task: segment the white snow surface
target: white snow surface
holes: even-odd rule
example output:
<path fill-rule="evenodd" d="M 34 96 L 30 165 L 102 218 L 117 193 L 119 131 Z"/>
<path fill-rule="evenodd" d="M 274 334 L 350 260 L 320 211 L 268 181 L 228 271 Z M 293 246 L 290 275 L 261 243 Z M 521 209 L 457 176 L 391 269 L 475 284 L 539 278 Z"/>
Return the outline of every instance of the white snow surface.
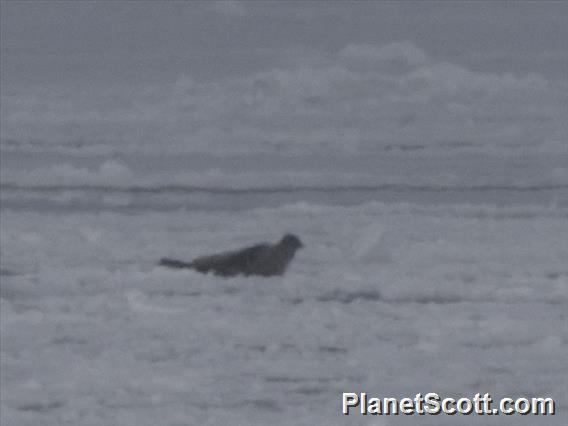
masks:
<path fill-rule="evenodd" d="M 2 249 L 1 323 L 2 425 L 97 425 L 386 425 L 567 425 L 568 281 L 568 212 L 558 207 L 499 207 L 464 205 L 426 206 L 376 202 L 341 207 L 302 202 L 279 206 L 237 210 L 143 212 L 51 212 L 4 210 L 1 217 Z M 556 399 L 557 416 L 463 416 L 379 417 L 341 414 L 341 392 L 365 392 L 374 396 L 404 397 L 433 391 L 443 396 L 459 397 L 488 392 L 494 397 L 549 396 Z M 195 256 L 280 238 L 284 232 L 294 232 L 305 242 L 285 276 L 276 278 L 223 278 L 187 271 L 169 270 L 156 265 L 161 256 L 189 259 Z"/>

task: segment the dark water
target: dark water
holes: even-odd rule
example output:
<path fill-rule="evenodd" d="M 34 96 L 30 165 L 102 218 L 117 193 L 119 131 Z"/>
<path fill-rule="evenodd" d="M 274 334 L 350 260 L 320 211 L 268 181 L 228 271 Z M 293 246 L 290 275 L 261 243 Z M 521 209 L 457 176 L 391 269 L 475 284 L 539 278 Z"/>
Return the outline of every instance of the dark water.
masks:
<path fill-rule="evenodd" d="M 447 187 L 396 185 L 336 187 L 277 187 L 257 189 L 203 188 L 175 186 L 153 187 L 136 187 L 126 188 L 97 186 L 85 187 L 58 186 L 48 187 L 21 187 L 4 185 L 1 191 L 2 208 L 17 210 L 60 211 L 164 211 L 180 209 L 197 210 L 240 210 L 258 207 L 273 207 L 301 202 L 344 206 L 355 205 L 373 201 L 389 203 L 409 203 L 422 205 L 465 204 L 503 206 L 533 205 L 537 206 L 562 207 L 568 206 L 568 186 L 561 185 L 514 187 L 501 186 Z"/>

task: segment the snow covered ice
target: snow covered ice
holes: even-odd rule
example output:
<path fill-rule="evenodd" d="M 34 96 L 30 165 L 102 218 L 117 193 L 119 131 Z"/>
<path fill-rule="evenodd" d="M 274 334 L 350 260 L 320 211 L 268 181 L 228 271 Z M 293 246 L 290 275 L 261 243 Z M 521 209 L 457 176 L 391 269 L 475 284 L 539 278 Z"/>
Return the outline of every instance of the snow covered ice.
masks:
<path fill-rule="evenodd" d="M 478 392 L 490 392 L 494 396 L 551 396 L 556 398 L 558 415 L 546 419 L 548 425 L 565 422 L 568 282 L 568 234 L 566 209 L 463 206 L 440 207 L 374 203 L 345 207 L 317 205 L 303 202 L 272 208 L 259 207 L 240 211 L 185 211 L 127 214 L 112 212 L 88 213 L 2 212 L 2 318 L 3 424 L 34 425 L 274 424 L 344 424 L 339 408 L 341 392 L 365 391 L 386 396 L 404 396 L 433 391 L 449 396 L 472 396 Z M 222 247 L 237 247 L 250 242 L 274 239 L 274 227 L 296 230 L 306 243 L 283 278 L 223 278 L 155 266 L 162 254 L 190 257 Z M 433 416 L 420 418 L 421 424 L 471 424 L 468 417 Z M 354 424 L 411 424 L 415 418 L 354 419 Z M 491 424 L 534 424 L 534 418 L 492 417 Z"/>
<path fill-rule="evenodd" d="M 27 2 L 2 2 L 0 144 L 0 422 L 2 426 L 126 426 L 387 425 L 564 426 L 568 424 L 568 86 L 567 74 L 568 2 L 221 2 Z M 383 416 L 341 415 L 342 392 L 401 398 L 434 391 L 443 397 L 551 397 L 557 402 L 555 416 Z M 286 233 L 296 234 L 303 244 L 283 277 L 220 277 L 158 266 L 163 256 L 184 260 L 280 239 Z"/>

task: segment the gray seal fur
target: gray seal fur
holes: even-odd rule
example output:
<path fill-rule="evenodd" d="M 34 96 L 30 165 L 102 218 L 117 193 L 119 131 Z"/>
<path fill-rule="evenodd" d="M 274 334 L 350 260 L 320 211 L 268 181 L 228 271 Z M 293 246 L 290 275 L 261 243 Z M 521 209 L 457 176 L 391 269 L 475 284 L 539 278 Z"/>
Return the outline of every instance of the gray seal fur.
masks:
<path fill-rule="evenodd" d="M 237 250 L 199 257 L 190 262 L 167 258 L 161 258 L 159 265 L 179 269 L 188 268 L 203 273 L 211 272 L 216 275 L 228 277 L 237 275 L 275 276 L 283 275 L 298 249 L 304 247 L 299 238 L 292 234 L 286 234 L 278 243 L 274 244 L 263 243 Z"/>

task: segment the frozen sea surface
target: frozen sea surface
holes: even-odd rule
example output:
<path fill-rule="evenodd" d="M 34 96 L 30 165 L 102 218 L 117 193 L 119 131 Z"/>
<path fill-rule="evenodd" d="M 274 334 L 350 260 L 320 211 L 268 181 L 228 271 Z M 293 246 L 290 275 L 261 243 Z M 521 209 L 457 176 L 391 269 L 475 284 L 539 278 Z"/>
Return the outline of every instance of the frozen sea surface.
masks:
<path fill-rule="evenodd" d="M 568 425 L 568 137 L 566 72 L 534 74 L 567 57 L 564 51 L 544 42 L 565 15 L 533 15 L 548 30 L 524 47 L 547 46 L 532 58 L 511 47 L 527 37 L 524 17 L 513 25 L 502 14 L 461 15 L 447 27 L 459 46 L 470 36 L 483 47 L 477 60 L 471 45 L 461 54 L 449 45 L 431 52 L 421 24 L 408 35 L 395 19 L 396 31 L 380 27 L 390 44 L 364 44 L 364 31 L 354 38 L 337 35 L 335 17 L 330 38 L 322 25 L 306 25 L 313 12 L 289 14 L 295 25 L 315 30 L 315 38 L 295 34 L 298 46 L 290 45 L 283 15 L 250 14 L 239 27 L 204 15 L 173 12 L 179 24 L 163 26 L 134 12 L 82 10 L 78 21 L 66 1 L 64 10 L 10 14 L 7 27 L 0 116 L 1 292 L 1 426 L 360 425 Z M 432 391 L 444 396 L 549 396 L 556 399 L 558 415 L 551 417 L 345 417 L 340 414 L 342 392 L 361 392 L 384 397 L 403 397 Z M 285 231 L 297 233 L 306 244 L 284 277 L 227 279 L 159 268 L 155 263 L 163 256 L 186 258 L 280 238 Z M 502 57 L 492 34 L 482 22 L 504 29 L 506 50 Z M 257 18 L 271 33 L 248 46 Z M 271 48 L 280 28 L 286 31 L 285 49 Z M 236 43 L 236 49 L 224 50 L 217 37 Z M 427 13 L 438 34 L 441 15 Z M 132 18 L 141 25 L 139 34 L 128 25 Z M 176 34 L 174 43 L 163 44 L 166 35 Z M 194 37 L 202 26 L 208 37 Z M 234 9 L 234 2 L 214 6 Z M 132 50 L 138 34 L 141 48 Z M 186 25 L 190 15 L 199 25 Z"/>
<path fill-rule="evenodd" d="M 568 210 L 558 206 L 421 205 L 373 202 L 350 206 L 328 206 L 301 202 L 278 206 L 234 210 L 212 210 L 63 212 L 5 209 L 1 216 L 2 246 L 1 328 L 2 334 L 2 425 L 138 425 L 388 425 L 392 424 L 451 425 L 567 425 L 568 281 Z M 558 413 L 555 417 L 506 416 L 342 417 L 341 392 L 366 392 L 371 395 L 401 397 L 434 391 L 451 398 L 489 392 L 493 397 L 548 396 L 556 399 Z M 155 263 L 162 255 L 184 258 L 278 238 L 286 231 L 298 233 L 305 244 L 284 277 L 227 279 L 159 268 Z"/>

